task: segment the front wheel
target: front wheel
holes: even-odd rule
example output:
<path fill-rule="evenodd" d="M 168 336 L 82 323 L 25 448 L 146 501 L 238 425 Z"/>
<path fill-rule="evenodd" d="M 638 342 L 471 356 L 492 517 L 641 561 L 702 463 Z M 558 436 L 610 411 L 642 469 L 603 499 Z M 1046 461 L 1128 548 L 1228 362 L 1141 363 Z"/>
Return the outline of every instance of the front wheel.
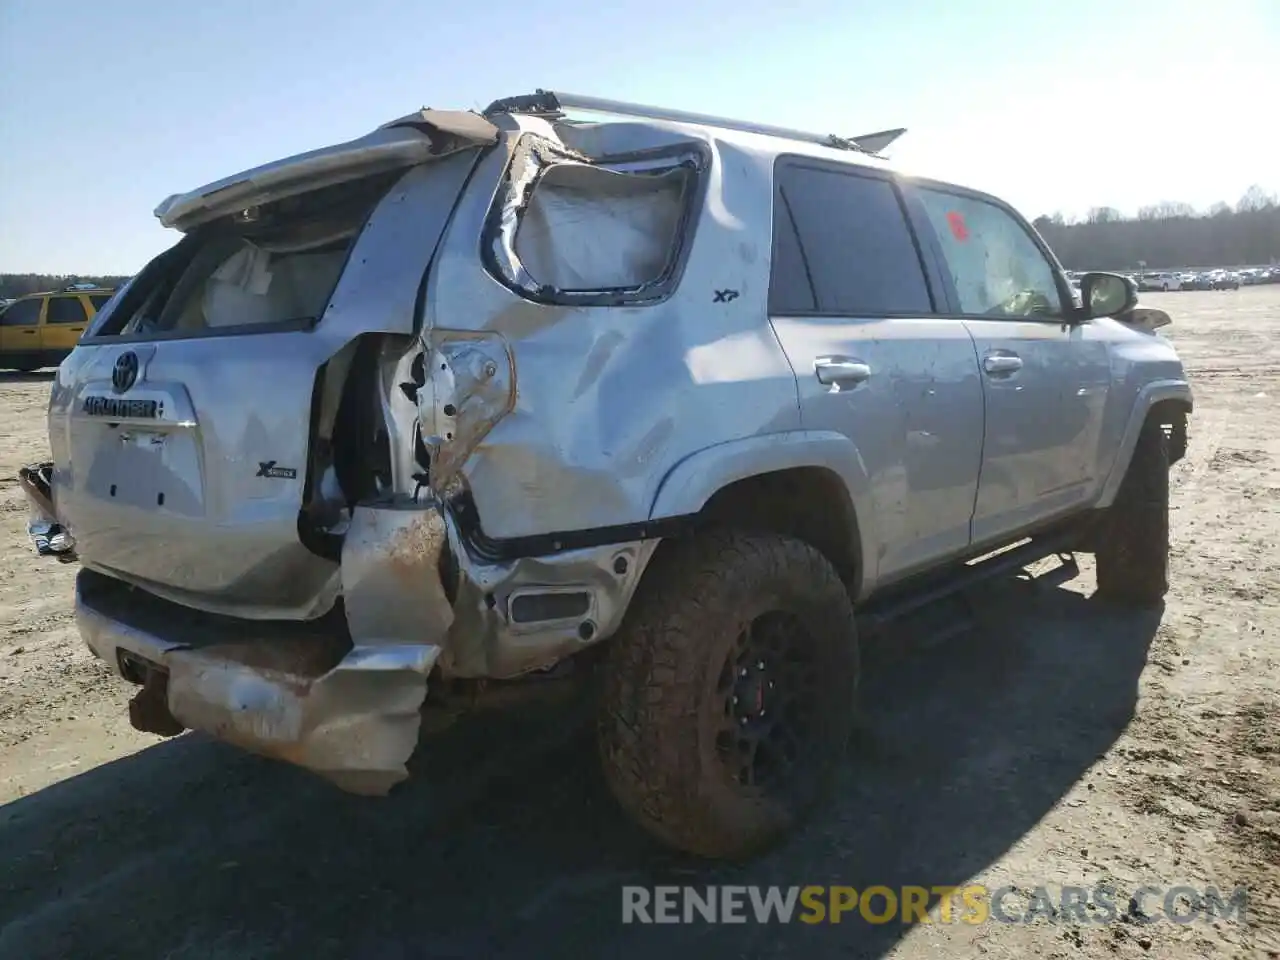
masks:
<path fill-rule="evenodd" d="M 642 583 L 622 628 L 610 643 L 598 723 L 598 741 L 605 775 L 620 805 L 651 834 L 671 846 L 705 857 L 742 857 L 765 848 L 795 827 L 820 798 L 842 758 L 853 725 L 859 665 L 854 613 L 846 588 L 829 562 L 810 545 L 784 537 L 713 531 L 688 541 L 664 543 Z"/>
<path fill-rule="evenodd" d="M 1158 604 L 1168 590 L 1169 526 L 1169 441 L 1159 422 L 1149 420 L 1143 427 L 1116 499 L 1107 510 L 1102 522 L 1096 557 L 1097 592 L 1102 598 L 1129 605 L 1148 606 Z"/>

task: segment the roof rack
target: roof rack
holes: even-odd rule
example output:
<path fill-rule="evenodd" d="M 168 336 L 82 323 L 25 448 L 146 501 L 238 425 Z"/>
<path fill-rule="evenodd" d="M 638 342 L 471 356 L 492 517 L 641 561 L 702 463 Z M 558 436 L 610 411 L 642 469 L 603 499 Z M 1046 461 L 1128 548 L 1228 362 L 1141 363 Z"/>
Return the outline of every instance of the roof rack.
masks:
<path fill-rule="evenodd" d="M 557 118 L 562 117 L 565 109 L 587 112 L 618 115 L 720 128 L 812 143 L 830 147 L 877 155 L 906 132 L 905 127 L 847 138 L 832 134 L 820 134 L 702 114 L 540 89 L 533 94 L 510 97 L 494 101 L 483 111 L 486 118 L 498 114 L 525 114 Z"/>

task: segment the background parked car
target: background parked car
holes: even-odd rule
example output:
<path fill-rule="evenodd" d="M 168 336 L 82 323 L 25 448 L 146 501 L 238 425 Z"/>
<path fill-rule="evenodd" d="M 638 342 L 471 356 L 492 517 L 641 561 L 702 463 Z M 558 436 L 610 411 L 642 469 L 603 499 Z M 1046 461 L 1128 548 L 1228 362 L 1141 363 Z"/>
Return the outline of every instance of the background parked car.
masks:
<path fill-rule="evenodd" d="M 1242 285 L 1253 285 L 1280 282 L 1280 267 L 1256 267 L 1243 269 L 1238 272 Z"/>
<path fill-rule="evenodd" d="M 91 319 L 114 293 L 108 289 L 77 287 L 61 291 L 34 294 L 16 299 L 0 312 L 0 368 L 28 372 L 44 367 L 58 365 L 73 349 Z"/>
<path fill-rule="evenodd" d="M 1161 272 L 1143 274 L 1139 283 L 1139 289 L 1143 291 L 1170 291 L 1182 289 L 1182 281 L 1180 276 L 1172 273 Z"/>
<path fill-rule="evenodd" d="M 1211 288 L 1215 290 L 1238 290 L 1241 285 L 1241 279 L 1239 274 L 1231 271 L 1216 271 L 1210 275 L 1211 284 Z"/>

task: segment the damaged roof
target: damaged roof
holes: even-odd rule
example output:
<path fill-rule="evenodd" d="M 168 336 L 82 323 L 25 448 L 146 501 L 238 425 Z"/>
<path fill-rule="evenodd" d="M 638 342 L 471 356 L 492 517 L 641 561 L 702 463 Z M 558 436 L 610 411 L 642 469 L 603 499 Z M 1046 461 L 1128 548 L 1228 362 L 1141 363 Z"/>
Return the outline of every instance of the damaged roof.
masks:
<path fill-rule="evenodd" d="M 586 112 L 608 116 L 583 122 L 556 110 L 499 108 L 504 104 L 522 104 L 528 97 L 496 102 L 484 113 L 423 109 L 388 122 L 362 137 L 266 163 L 165 199 L 154 211 L 162 225 L 186 231 L 216 218 L 303 192 L 431 160 L 462 149 L 497 143 L 502 128 L 537 132 L 594 157 L 654 147 L 654 134 L 688 138 L 729 145 L 763 159 L 787 153 L 881 168 L 890 166 L 878 153 L 904 133 L 901 128 L 852 137 L 822 136 L 781 128 L 683 112 L 559 94 L 567 108 L 587 103 Z"/>

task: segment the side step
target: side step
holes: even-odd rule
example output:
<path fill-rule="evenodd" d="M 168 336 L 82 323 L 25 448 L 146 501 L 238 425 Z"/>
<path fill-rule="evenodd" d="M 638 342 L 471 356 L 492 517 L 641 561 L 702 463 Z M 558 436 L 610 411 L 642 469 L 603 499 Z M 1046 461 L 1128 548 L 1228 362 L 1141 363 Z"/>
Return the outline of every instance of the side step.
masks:
<path fill-rule="evenodd" d="M 1057 585 L 1079 576 L 1079 567 L 1070 548 L 1078 537 L 1073 530 L 1061 534 L 1039 537 L 1017 546 L 958 565 L 940 574 L 928 575 L 893 588 L 882 598 L 876 598 L 858 616 L 860 630 L 868 635 L 880 632 L 893 623 L 992 578 L 1011 574 L 1055 554 L 1060 562 L 1060 566 L 1035 579 L 1038 584 Z M 968 628 L 972 623 L 964 618 L 944 631 L 949 636 Z"/>

